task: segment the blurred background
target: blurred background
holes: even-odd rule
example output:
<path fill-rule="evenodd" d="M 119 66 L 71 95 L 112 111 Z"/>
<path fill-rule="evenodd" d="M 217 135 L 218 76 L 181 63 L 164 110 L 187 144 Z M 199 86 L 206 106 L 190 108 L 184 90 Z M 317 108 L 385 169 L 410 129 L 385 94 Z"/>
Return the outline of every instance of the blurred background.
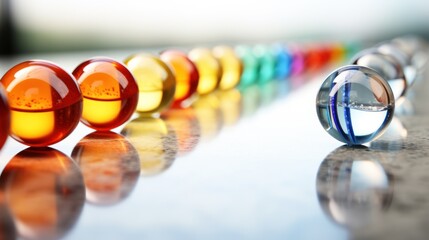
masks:
<path fill-rule="evenodd" d="M 228 0 L 207 1 L 195 0 L 167 1 L 108 0 L 1 0 L 0 11 L 1 26 L 0 33 L 0 55 L 26 54 L 36 52 L 71 51 L 172 46 L 220 43 L 247 43 L 281 41 L 326 40 L 354 41 L 365 40 L 374 41 L 386 39 L 399 35 L 411 33 L 429 37 L 429 0 L 400 0 L 396 1 L 382 0 L 377 1 L 367 0 L 354 1 L 336 0 L 315 1 L 307 0 L 291 1 L 261 0 L 234 1 Z"/>

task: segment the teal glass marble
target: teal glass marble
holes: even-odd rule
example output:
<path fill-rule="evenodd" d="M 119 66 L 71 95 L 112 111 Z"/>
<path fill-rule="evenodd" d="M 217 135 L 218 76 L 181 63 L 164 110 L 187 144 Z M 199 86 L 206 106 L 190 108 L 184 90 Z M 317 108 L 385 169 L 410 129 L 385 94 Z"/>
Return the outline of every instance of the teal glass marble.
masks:
<path fill-rule="evenodd" d="M 257 81 L 258 77 L 258 67 L 259 69 L 258 61 L 251 48 L 247 46 L 240 45 L 235 48 L 235 52 L 242 62 L 243 66 L 243 70 L 240 81 L 239 85 L 239 88 L 244 88 L 255 83 Z"/>
<path fill-rule="evenodd" d="M 320 122 L 325 130 L 334 138 L 349 145 L 357 145 L 373 141 L 383 133 L 386 129 L 393 117 L 395 102 L 392 90 L 385 79 L 375 71 L 367 67 L 354 65 L 350 65 L 339 68 L 330 74 L 323 83 L 317 95 L 316 104 L 317 114 Z"/>
<path fill-rule="evenodd" d="M 404 74 L 403 69 L 399 61 L 395 58 L 391 56 L 380 53 L 377 49 L 373 48 L 359 52 L 352 60 L 351 63 L 356 65 L 365 66 L 371 68 L 376 71 L 387 81 L 391 88 L 393 92 L 395 99 L 398 99 L 405 95 L 407 88 L 407 82 Z"/>
<path fill-rule="evenodd" d="M 267 45 L 256 45 L 253 50 L 256 57 L 259 63 L 259 78 L 258 80 L 260 83 L 264 83 L 269 81 L 273 79 L 275 75 L 276 59 L 275 52 L 274 54 L 273 48 Z"/>

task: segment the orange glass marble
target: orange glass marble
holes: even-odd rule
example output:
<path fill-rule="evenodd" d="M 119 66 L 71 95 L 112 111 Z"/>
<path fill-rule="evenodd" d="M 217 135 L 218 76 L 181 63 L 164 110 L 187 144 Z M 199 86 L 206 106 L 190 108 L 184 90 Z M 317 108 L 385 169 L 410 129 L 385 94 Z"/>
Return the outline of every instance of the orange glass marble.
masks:
<path fill-rule="evenodd" d="M 122 64 L 112 59 L 99 57 L 90 59 L 77 66 L 73 73 L 80 87 L 83 97 L 83 108 L 81 122 L 90 127 L 99 131 L 107 131 L 119 126 L 126 122 L 136 110 L 138 99 L 138 86 L 131 72 Z"/>
<path fill-rule="evenodd" d="M 193 62 L 183 53 L 179 51 L 173 50 L 169 50 L 161 53 L 160 56 L 161 60 L 168 64 L 174 72 L 176 80 L 176 89 L 174 97 L 173 106 L 181 106 L 182 102 L 188 99 L 193 96 L 197 89 L 199 81 L 199 74 L 197 68 Z"/>
<path fill-rule="evenodd" d="M 222 74 L 219 85 L 219 89 L 224 90 L 228 90 L 233 88 L 239 84 L 243 68 L 242 64 L 239 58 L 231 47 L 225 46 L 218 46 L 213 49 L 213 54 L 218 60 L 221 65 L 222 70 Z"/>
<path fill-rule="evenodd" d="M 93 132 L 82 139 L 72 151 L 72 157 L 79 165 L 83 175 L 86 189 L 86 201 L 98 205 L 113 205 L 125 199 L 132 191 L 136 184 L 140 174 L 140 170 L 139 157 L 137 152 L 133 145 L 124 137 L 114 132 Z"/>
<path fill-rule="evenodd" d="M 1 149 L 5 142 L 8 136 L 10 127 L 10 111 L 9 109 L 5 91 L 1 84 L 0 85 L 0 127 L 1 125 L 0 132 L 0 149 Z"/>
<path fill-rule="evenodd" d="M 31 146 L 39 147 L 51 145 L 65 138 L 72 132 L 79 122 L 82 111 L 82 96 L 78 85 L 73 77 L 61 68 L 50 62 L 38 60 L 29 61 L 23 62 L 11 68 L 3 77 L 1 81 L 6 90 L 7 95 L 11 112 L 11 123 L 10 134 L 13 138 L 22 143 Z"/>
<path fill-rule="evenodd" d="M 141 115 L 150 115 L 161 112 L 164 109 L 169 107 L 174 97 L 176 86 L 176 80 L 170 68 L 162 61 L 157 57 L 147 54 L 142 53 L 140 54 L 136 54 L 129 57 L 124 61 L 129 70 L 132 72 L 137 82 L 139 90 L 139 98 L 136 111 Z"/>
<path fill-rule="evenodd" d="M 204 95 L 212 92 L 218 87 L 220 79 L 222 75 L 222 71 L 221 66 L 217 59 L 213 55 L 209 49 L 203 48 L 196 48 L 191 50 L 188 55 L 190 59 L 194 62 L 197 67 L 199 74 L 200 79 L 198 84 L 197 91 L 200 95 Z"/>

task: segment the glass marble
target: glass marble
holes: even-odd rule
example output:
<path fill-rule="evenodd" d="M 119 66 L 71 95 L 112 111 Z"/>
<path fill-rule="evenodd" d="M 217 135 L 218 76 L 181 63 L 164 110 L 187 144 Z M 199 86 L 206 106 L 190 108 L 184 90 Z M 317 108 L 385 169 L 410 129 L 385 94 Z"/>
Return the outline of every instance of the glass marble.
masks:
<path fill-rule="evenodd" d="M 206 48 L 194 48 L 189 52 L 188 56 L 194 63 L 197 67 L 199 74 L 199 81 L 197 89 L 198 94 L 203 95 L 210 93 L 217 89 L 219 85 L 222 74 L 222 69 L 220 64 L 218 60 L 214 56 L 210 50 Z"/>
<path fill-rule="evenodd" d="M 1 81 L 6 90 L 11 112 L 11 125 L 10 134 L 13 138 L 22 143 L 31 146 L 39 147 L 51 145 L 67 137 L 75 128 L 79 122 L 82 111 L 82 96 L 78 85 L 74 78 L 63 69 L 50 62 L 38 60 L 29 61 L 23 62 L 11 68 L 3 77 Z"/>
<path fill-rule="evenodd" d="M 0 83 L 0 127 L 1 125 L 0 134 L 0 150 L 6 141 L 9 134 L 10 124 L 10 112 L 6 96 L 6 92 L 5 92 L 3 87 Z"/>
<path fill-rule="evenodd" d="M 228 90 L 233 88 L 239 84 L 241 76 L 243 69 L 242 64 L 235 52 L 231 47 L 225 46 L 217 46 L 213 48 L 213 54 L 218 60 L 221 65 L 222 70 L 222 74 L 219 85 L 219 89 L 224 90 Z"/>
<path fill-rule="evenodd" d="M 145 117 L 139 117 L 126 124 L 124 128 L 122 129 L 121 134 L 127 138 L 136 149 L 140 160 L 140 174 L 145 177 L 158 175 L 170 168 L 174 161 L 178 152 L 178 146 L 176 133 L 174 131 L 165 121 L 159 118 Z"/>
<path fill-rule="evenodd" d="M 427 44 L 425 40 L 417 36 L 412 35 L 409 35 L 397 38 L 396 38 L 391 41 L 392 43 L 404 52 L 405 52 L 411 64 L 416 70 L 419 75 L 424 69 L 429 59 L 427 52 L 428 48 Z"/>
<path fill-rule="evenodd" d="M 409 55 L 400 48 L 394 44 L 390 42 L 386 42 L 388 43 L 383 43 L 376 47 L 377 50 L 381 53 L 392 57 L 396 59 L 401 65 L 407 81 L 407 84 L 409 87 L 413 85 L 414 82 L 417 77 L 417 71 L 416 67 L 412 65 L 411 59 Z"/>
<path fill-rule="evenodd" d="M 369 67 L 378 72 L 389 84 L 393 92 L 394 96 L 396 100 L 405 95 L 407 88 L 407 82 L 404 74 L 403 69 L 399 61 L 397 61 L 394 57 L 380 53 L 377 49 L 368 49 L 358 53 L 351 61 L 352 64 Z"/>
<path fill-rule="evenodd" d="M 242 63 L 243 67 L 243 71 L 240 80 L 239 87 L 241 88 L 245 88 L 253 84 L 257 81 L 258 77 L 258 71 L 259 67 L 258 60 L 251 48 L 247 46 L 240 45 L 235 48 L 235 51 L 237 55 L 240 59 Z"/>
<path fill-rule="evenodd" d="M 71 155 L 73 159 L 77 162 L 83 174 L 86 191 L 86 201 L 93 204 L 98 205 L 107 206 L 119 203 L 129 196 L 136 184 L 140 175 L 140 170 L 139 157 L 137 151 L 131 143 L 124 137 L 115 132 L 94 132 L 84 137 L 74 148 Z"/>
<path fill-rule="evenodd" d="M 276 61 L 275 70 L 275 77 L 278 79 L 284 79 L 290 75 L 292 63 L 292 57 L 291 55 L 285 47 L 280 44 L 277 44 L 273 46 Z"/>
<path fill-rule="evenodd" d="M 64 154 L 52 148 L 27 148 L 13 157 L 6 166 L 1 175 L 0 180 L 6 203 L 13 219 L 17 231 L 21 239 L 62 239 L 75 226 L 82 212 L 85 201 L 85 191 L 83 177 L 79 168 L 74 161 Z"/>
<path fill-rule="evenodd" d="M 73 73 L 80 87 L 83 98 L 83 108 L 81 122 L 90 127 L 99 131 L 106 131 L 117 127 L 128 121 L 135 111 L 137 105 L 139 93 L 137 84 L 132 74 L 123 64 L 112 59 L 100 57 L 87 60 L 77 66 Z"/>
<path fill-rule="evenodd" d="M 264 83 L 273 79 L 275 75 L 275 71 L 276 61 L 275 54 L 273 50 L 270 46 L 266 45 L 256 45 L 253 49 L 255 55 L 259 64 L 259 68 L 258 79 L 259 83 Z"/>
<path fill-rule="evenodd" d="M 319 71 L 329 60 L 329 53 L 325 46 L 321 44 L 310 44 L 305 46 L 305 51 L 304 60 L 305 70 L 311 72 Z"/>
<path fill-rule="evenodd" d="M 331 62 L 336 63 L 340 63 L 344 61 L 346 56 L 346 50 L 344 45 L 340 43 L 332 43 L 330 46 L 330 48 Z"/>
<path fill-rule="evenodd" d="M 302 50 L 297 46 L 291 45 L 293 46 L 289 46 L 290 51 L 292 55 L 291 76 L 296 76 L 300 74 L 304 71 L 304 54 Z"/>
<path fill-rule="evenodd" d="M 389 124 L 393 117 L 395 102 L 393 93 L 388 84 L 378 73 L 371 69 L 363 66 L 349 65 L 340 68 L 331 73 L 323 83 L 317 95 L 316 104 L 317 112 L 319 120 L 325 130 L 334 138 L 349 145 L 358 145 L 374 140 L 382 134 Z"/>
<path fill-rule="evenodd" d="M 163 110 L 169 107 L 174 97 L 176 86 L 176 80 L 170 68 L 159 58 L 145 53 L 131 55 L 124 61 L 129 70 L 131 71 L 137 81 L 139 92 L 139 97 L 136 110 L 141 115 L 150 115 L 161 112 Z"/>
<path fill-rule="evenodd" d="M 179 51 L 175 50 L 169 50 L 161 53 L 160 56 L 161 60 L 168 64 L 174 72 L 176 80 L 176 88 L 174 98 L 172 105 L 175 106 L 179 106 L 186 100 L 190 99 L 196 93 L 199 82 L 199 75 L 198 70 L 195 64 L 183 53 Z"/>

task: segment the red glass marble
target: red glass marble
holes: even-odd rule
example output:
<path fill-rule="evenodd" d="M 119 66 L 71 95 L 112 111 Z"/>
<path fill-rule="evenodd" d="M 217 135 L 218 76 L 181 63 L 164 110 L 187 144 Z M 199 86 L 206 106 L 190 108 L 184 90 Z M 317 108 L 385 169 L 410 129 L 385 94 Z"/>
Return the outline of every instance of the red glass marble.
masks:
<path fill-rule="evenodd" d="M 1 82 L 5 88 L 9 102 L 11 113 L 11 123 L 10 134 L 13 138 L 22 143 L 31 146 L 40 147 L 53 144 L 65 138 L 72 132 L 79 122 L 82 110 L 82 96 L 79 87 L 74 78 L 64 70 L 51 62 L 39 60 L 32 60 L 23 62 L 13 67 L 2 77 Z"/>
<path fill-rule="evenodd" d="M 138 88 L 137 83 L 130 71 L 121 63 L 109 58 L 99 57 L 90 59 L 77 66 L 73 73 L 77 80 L 83 96 L 83 108 L 81 122 L 90 127 L 99 131 L 107 131 L 119 126 L 128 121 L 136 109 L 138 100 Z"/>
<path fill-rule="evenodd" d="M 198 85 L 199 81 L 199 74 L 196 65 L 183 53 L 179 51 L 175 50 L 168 50 L 161 53 L 160 56 L 161 60 L 168 64 L 174 72 L 176 79 L 176 88 L 174 98 L 172 105 L 173 107 L 181 105 L 183 101 L 187 100 L 194 95 L 197 90 Z"/>
<path fill-rule="evenodd" d="M 304 48 L 306 49 L 305 56 L 305 70 L 309 72 L 313 72 L 317 71 L 321 69 L 325 63 L 328 57 L 327 52 L 326 54 L 325 50 L 322 45 L 311 44 L 313 45 L 308 45 Z"/>
<path fill-rule="evenodd" d="M 1 84 L 0 85 L 0 134 L 0 149 L 1 149 L 5 142 L 8 136 L 10 127 L 10 111 L 9 109 L 5 91 Z"/>

